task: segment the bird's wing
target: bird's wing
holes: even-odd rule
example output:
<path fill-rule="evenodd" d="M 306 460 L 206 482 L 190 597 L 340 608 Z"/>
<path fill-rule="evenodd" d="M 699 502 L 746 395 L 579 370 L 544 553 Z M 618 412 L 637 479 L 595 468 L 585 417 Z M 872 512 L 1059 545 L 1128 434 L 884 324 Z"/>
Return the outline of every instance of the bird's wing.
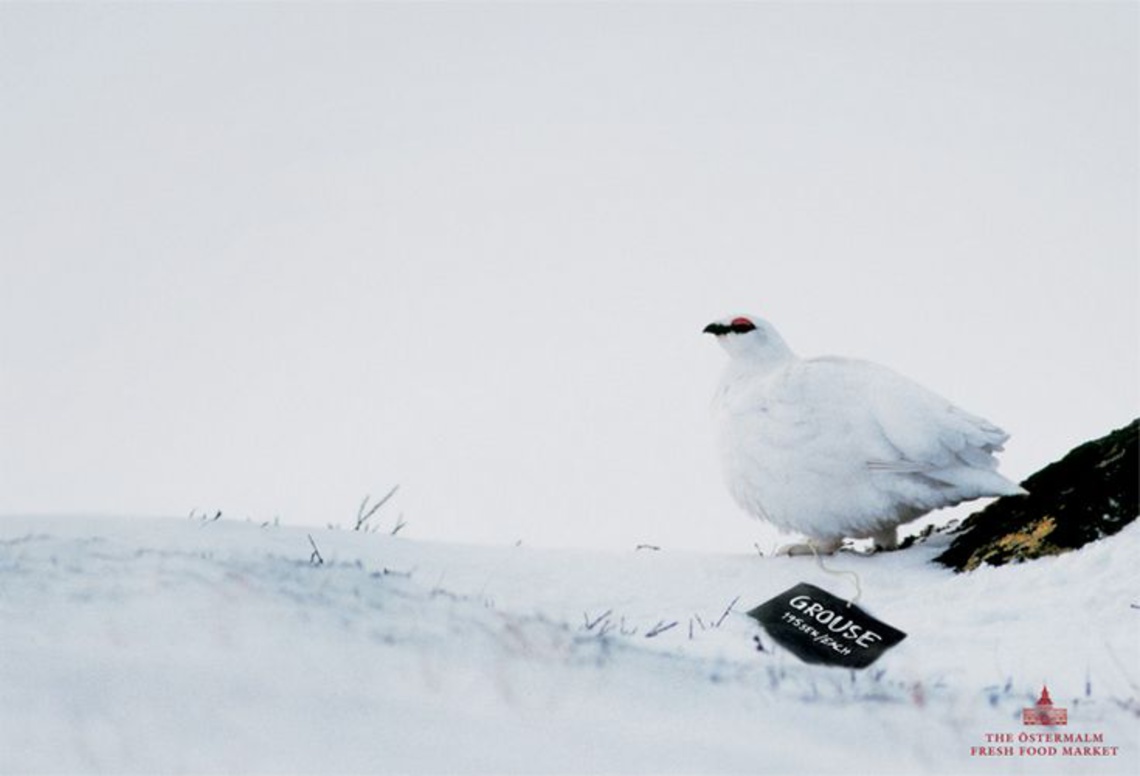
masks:
<path fill-rule="evenodd" d="M 848 416 L 853 419 L 851 433 L 861 435 L 868 443 L 863 447 L 870 453 L 865 463 L 872 470 L 904 472 L 929 472 L 941 469 L 962 467 L 994 469 L 997 463 L 991 454 L 1001 449 L 1009 434 L 985 420 L 960 409 L 938 395 L 885 367 L 867 362 L 843 359 L 816 359 L 821 368 L 833 374 L 827 381 L 835 393 L 831 400 L 846 403 Z"/>
<path fill-rule="evenodd" d="M 882 367 L 870 397 L 872 412 L 885 437 L 899 452 L 899 463 L 905 466 L 920 466 L 927 470 L 962 467 L 996 470 L 997 463 L 992 454 L 1001 450 L 1009 434 L 987 421 L 962 410 L 940 396 Z"/>

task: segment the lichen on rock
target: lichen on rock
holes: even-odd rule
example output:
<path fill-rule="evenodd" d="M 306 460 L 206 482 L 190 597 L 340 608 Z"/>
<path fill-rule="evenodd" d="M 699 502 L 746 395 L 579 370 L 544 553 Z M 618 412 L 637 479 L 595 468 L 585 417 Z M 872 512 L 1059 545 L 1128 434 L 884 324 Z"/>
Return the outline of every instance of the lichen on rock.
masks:
<path fill-rule="evenodd" d="M 1140 451 L 1140 419 L 1103 437 L 1078 446 L 1063 458 L 1029 477 L 1021 485 L 1029 491 L 1029 496 L 1001 498 L 965 520 L 950 547 L 934 560 L 960 571 L 970 571 L 982 565 L 1000 565 L 1068 552 L 1115 533 L 1140 515 Z"/>

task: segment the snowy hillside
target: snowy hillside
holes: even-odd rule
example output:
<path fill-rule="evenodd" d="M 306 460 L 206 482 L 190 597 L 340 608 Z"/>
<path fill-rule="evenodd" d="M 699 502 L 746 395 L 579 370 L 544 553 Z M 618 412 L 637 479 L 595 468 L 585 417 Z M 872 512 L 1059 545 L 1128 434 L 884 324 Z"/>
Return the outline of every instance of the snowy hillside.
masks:
<path fill-rule="evenodd" d="M 884 555 L 839 554 L 828 565 L 860 574 L 865 610 L 908 633 L 908 638 L 863 672 L 805 665 L 777 647 L 744 612 L 803 580 L 850 598 L 849 581 L 822 573 L 813 560 L 646 550 L 617 554 L 446 545 L 361 533 L 191 520 L 0 518 L 0 772 L 370 772 L 1131 773 L 1140 766 L 1140 565 L 1140 525 L 1069 555 L 958 576 L 929 562 L 946 540 Z M 1020 711 L 1035 701 L 1044 682 L 1070 720 L 1065 728 L 1023 728 Z M 1090 735 L 1082 756 L 1061 753 L 1070 744 L 1019 742 L 1017 737 L 1042 732 Z M 979 756 L 988 735 L 1013 734 L 1013 756 Z M 1018 753 L 1025 746 L 1055 748 L 1056 755 Z"/>

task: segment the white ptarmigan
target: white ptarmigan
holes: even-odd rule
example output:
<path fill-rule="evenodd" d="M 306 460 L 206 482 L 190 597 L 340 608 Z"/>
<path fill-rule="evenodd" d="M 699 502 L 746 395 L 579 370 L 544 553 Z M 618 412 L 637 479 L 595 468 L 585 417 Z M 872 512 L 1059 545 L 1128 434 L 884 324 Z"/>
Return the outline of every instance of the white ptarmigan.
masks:
<path fill-rule="evenodd" d="M 1024 490 L 998 473 L 995 456 L 1009 435 L 984 419 L 963 411 L 941 397 L 885 367 L 865 361 L 834 357 L 798 358 L 768 321 L 750 315 L 732 317 L 709 324 L 703 331 L 714 335 L 731 357 L 714 399 L 724 473 L 732 496 L 743 509 L 781 529 L 805 534 L 819 552 L 830 553 L 838 549 L 844 538 L 871 538 L 880 550 L 897 547 L 897 527 L 934 510 L 979 497 L 1026 494 Z"/>

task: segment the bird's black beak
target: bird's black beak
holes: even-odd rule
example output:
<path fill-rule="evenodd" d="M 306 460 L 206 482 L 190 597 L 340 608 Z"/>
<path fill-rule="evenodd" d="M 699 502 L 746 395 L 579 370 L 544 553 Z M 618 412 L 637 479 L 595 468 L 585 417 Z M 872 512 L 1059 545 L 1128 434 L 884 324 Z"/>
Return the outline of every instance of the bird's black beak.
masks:
<path fill-rule="evenodd" d="M 732 331 L 731 327 L 720 323 L 711 323 L 703 329 L 703 333 L 710 333 L 719 336 L 726 334 Z"/>

